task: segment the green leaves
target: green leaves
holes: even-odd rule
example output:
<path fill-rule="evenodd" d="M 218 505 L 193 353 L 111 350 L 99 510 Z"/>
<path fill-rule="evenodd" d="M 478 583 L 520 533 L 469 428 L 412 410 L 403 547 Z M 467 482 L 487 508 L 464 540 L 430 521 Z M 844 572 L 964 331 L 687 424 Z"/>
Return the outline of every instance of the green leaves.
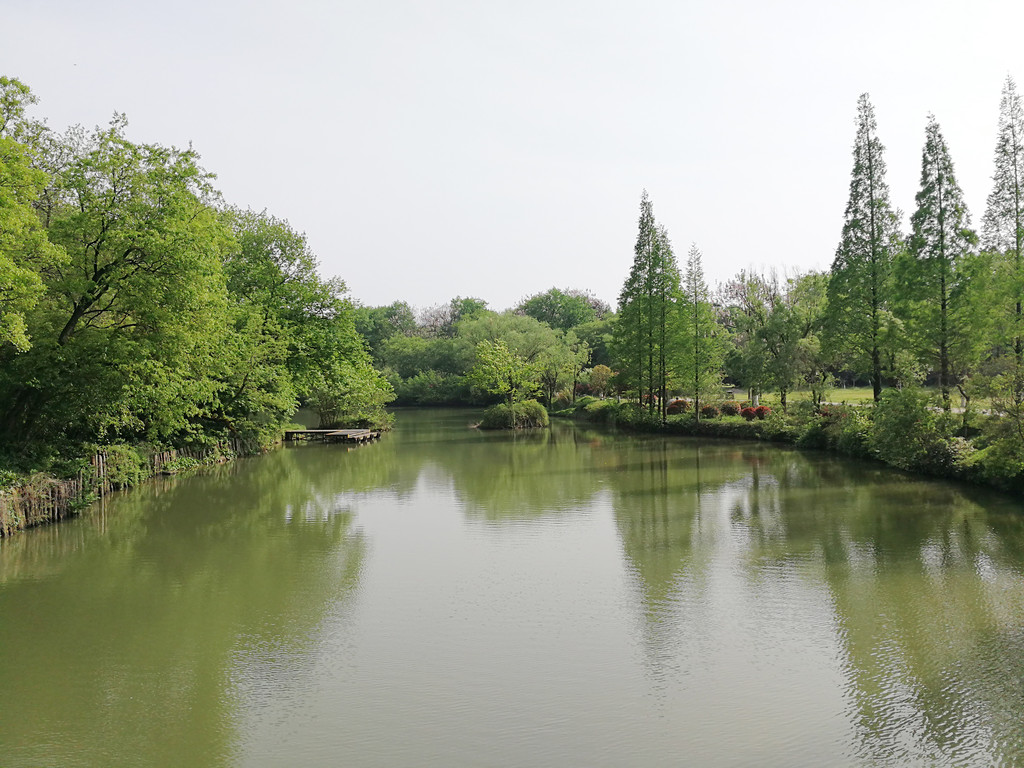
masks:
<path fill-rule="evenodd" d="M 563 291 L 556 288 L 552 288 L 545 292 L 536 294 L 522 301 L 516 308 L 516 312 L 530 316 L 556 329 L 567 331 L 583 324 L 593 322 L 602 318 L 611 310 L 602 302 L 586 292 L 569 289 Z"/>
<path fill-rule="evenodd" d="M 0 362 L 0 432 L 30 441 L 149 440 L 183 442 L 227 435 L 263 440 L 271 437 L 304 398 L 329 418 L 384 425 L 384 405 L 394 396 L 390 386 L 373 368 L 340 280 L 323 280 L 304 236 L 271 215 L 236 209 L 217 211 L 218 197 L 193 151 L 129 141 L 123 115 L 90 134 L 76 127 L 58 138 L 23 116 L 31 95 L 14 81 L 0 78 Z M 32 139 L 31 146 L 14 141 L 13 134 Z"/>
<path fill-rule="evenodd" d="M 344 297 L 344 283 L 322 279 L 317 272 L 317 261 L 304 236 L 284 221 L 266 213 L 229 209 L 224 216 L 232 228 L 237 245 L 227 257 L 225 268 L 235 330 L 236 358 L 223 370 L 224 387 L 216 409 L 221 419 L 236 429 L 256 420 L 279 424 L 294 412 L 302 398 L 318 411 L 322 424 L 385 426 L 389 421 L 383 406 L 395 398 L 391 386 L 373 367 L 364 342 L 355 329 L 355 310 Z"/>
<path fill-rule="evenodd" d="M 689 249 L 678 315 L 678 369 L 683 390 L 693 396 L 695 413 L 698 421 L 700 417 L 700 403 L 709 392 L 719 386 L 722 378 L 722 368 L 727 348 L 725 337 L 716 319 L 703 273 L 701 252 L 693 243 Z"/>
<path fill-rule="evenodd" d="M 32 345 L 26 317 L 44 294 L 43 273 L 54 268 L 64 260 L 63 250 L 48 240 L 33 207 L 45 190 L 50 180 L 47 174 L 35 167 L 32 148 L 18 139 L 31 139 L 34 134 L 25 118 L 25 107 L 37 101 L 26 85 L 15 79 L 0 77 L 0 354 L 14 350 L 25 353 Z"/>
<path fill-rule="evenodd" d="M 476 361 L 467 378 L 471 384 L 485 391 L 505 398 L 510 407 L 525 399 L 535 392 L 538 387 L 536 378 L 537 365 L 528 361 L 510 349 L 504 340 L 491 341 L 485 340 L 476 344 Z"/>
<path fill-rule="evenodd" d="M 859 98 L 853 170 L 841 239 L 833 262 L 828 291 L 829 303 L 826 322 L 826 341 L 833 354 L 844 356 L 850 368 L 870 375 L 877 400 L 882 388 L 884 318 L 891 302 L 893 289 L 892 264 L 902 247 L 897 214 L 890 204 L 883 147 L 878 138 L 874 111 L 866 93 Z"/>
<path fill-rule="evenodd" d="M 967 367 L 978 358 L 974 352 L 987 338 L 972 320 L 976 317 L 970 312 L 971 292 L 976 289 L 967 278 L 972 273 L 966 268 L 978 239 L 970 226 L 969 215 L 954 173 L 952 160 L 937 122 L 930 116 L 922 156 L 921 187 L 916 196 L 917 208 L 911 219 L 912 232 L 908 241 L 909 253 L 897 262 L 900 292 L 897 312 L 905 322 L 917 357 L 937 371 L 944 407 L 950 409 L 950 387 L 967 376 Z"/>
<path fill-rule="evenodd" d="M 619 312 L 615 327 L 614 347 L 622 380 L 641 402 L 645 402 L 650 413 L 654 412 L 656 402 L 660 401 L 663 419 L 667 387 L 673 368 L 673 330 L 680 287 L 679 272 L 666 230 L 656 224 L 650 199 L 645 191 L 642 196 L 637 238 L 632 266 L 619 297 Z"/>

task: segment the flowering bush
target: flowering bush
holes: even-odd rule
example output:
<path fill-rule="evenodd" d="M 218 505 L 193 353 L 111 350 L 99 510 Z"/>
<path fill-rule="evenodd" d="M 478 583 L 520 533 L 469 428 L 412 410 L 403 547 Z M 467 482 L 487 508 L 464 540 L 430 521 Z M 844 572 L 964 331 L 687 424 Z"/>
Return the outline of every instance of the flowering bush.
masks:
<path fill-rule="evenodd" d="M 689 412 L 691 405 L 690 401 L 683 399 L 675 399 L 670 402 L 667 407 L 667 413 L 670 415 L 674 415 Z"/>
<path fill-rule="evenodd" d="M 721 406 L 721 414 L 728 416 L 734 416 L 740 414 L 741 408 L 740 404 L 735 401 L 724 401 Z"/>
<path fill-rule="evenodd" d="M 760 420 L 764 420 L 771 413 L 771 409 L 767 406 L 762 405 L 754 409 L 756 417 Z"/>
<path fill-rule="evenodd" d="M 742 417 L 748 421 L 751 421 L 758 416 L 755 409 L 751 407 L 745 407 L 741 409 L 740 414 Z"/>
<path fill-rule="evenodd" d="M 718 407 L 714 405 L 706 405 L 701 407 L 701 416 L 704 418 L 715 418 L 719 416 L 720 412 Z"/>

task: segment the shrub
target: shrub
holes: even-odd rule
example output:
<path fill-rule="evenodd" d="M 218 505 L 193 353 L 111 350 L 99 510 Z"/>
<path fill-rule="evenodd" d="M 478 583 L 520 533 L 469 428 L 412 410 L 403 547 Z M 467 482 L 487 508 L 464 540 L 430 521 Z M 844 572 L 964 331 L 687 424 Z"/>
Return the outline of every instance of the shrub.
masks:
<path fill-rule="evenodd" d="M 669 402 L 666 410 L 668 415 L 675 415 L 689 412 L 692 404 L 688 399 L 677 398 Z"/>
<path fill-rule="evenodd" d="M 6 488 L 14 487 L 20 479 L 20 475 L 12 470 L 0 469 L 0 491 Z"/>
<path fill-rule="evenodd" d="M 755 409 L 749 406 L 741 409 L 740 414 L 742 417 L 748 421 L 751 421 L 756 418 L 757 414 Z"/>
<path fill-rule="evenodd" d="M 577 398 L 574 407 L 577 411 L 586 409 L 591 404 L 597 401 L 598 398 L 588 395 Z"/>
<path fill-rule="evenodd" d="M 766 419 L 771 413 L 771 409 L 767 406 L 761 405 L 754 409 L 753 409 L 757 418 L 760 420 Z"/>
<path fill-rule="evenodd" d="M 828 447 L 828 437 L 825 431 L 825 419 L 820 416 L 801 420 L 802 426 L 802 430 L 795 443 L 800 447 L 814 449 L 823 449 Z"/>
<path fill-rule="evenodd" d="M 549 423 L 548 412 L 537 400 L 527 400 L 511 406 L 505 403 L 498 404 L 487 409 L 479 426 L 485 429 L 534 428 L 547 427 Z"/>
<path fill-rule="evenodd" d="M 791 423 L 787 417 L 779 410 L 768 414 L 766 418 L 759 422 L 762 438 L 777 441 L 795 443 L 801 431 L 801 427 Z"/>
<path fill-rule="evenodd" d="M 615 423 L 620 426 L 635 428 L 648 428 L 661 426 L 661 415 L 660 410 L 650 411 L 648 407 L 636 403 L 622 402 L 616 410 L 615 415 Z"/>
<path fill-rule="evenodd" d="M 104 455 L 105 480 L 114 488 L 123 489 L 134 485 L 149 476 L 149 464 L 134 447 L 124 444 L 114 444 L 95 448 Z"/>
<path fill-rule="evenodd" d="M 716 418 L 720 415 L 720 411 L 718 407 L 714 405 L 709 404 L 701 407 L 701 416 L 704 418 Z"/>
<path fill-rule="evenodd" d="M 993 441 L 990 445 L 973 452 L 965 451 L 961 454 L 960 461 L 972 479 L 981 479 L 1003 488 L 1019 488 L 1024 478 L 1024 445 L 1017 436 L 1005 435 Z"/>
<path fill-rule="evenodd" d="M 848 455 L 865 458 L 872 455 L 871 445 L 872 441 L 872 410 L 866 407 L 848 406 L 829 406 L 822 409 L 821 416 L 826 446 Z"/>
<path fill-rule="evenodd" d="M 721 406 L 721 413 L 726 416 L 734 416 L 739 415 L 741 411 L 741 407 L 739 403 L 735 401 L 724 401 Z"/>
<path fill-rule="evenodd" d="M 618 405 L 615 401 L 609 400 L 597 400 L 587 404 L 584 409 L 589 419 L 599 423 L 614 423 L 617 417 Z"/>
<path fill-rule="evenodd" d="M 563 389 L 556 394 L 553 399 L 551 404 L 552 410 L 559 411 L 569 408 L 572 404 L 572 391 L 569 389 Z"/>
<path fill-rule="evenodd" d="M 952 466 L 956 457 L 950 441 L 952 432 L 950 420 L 930 407 L 928 395 L 917 389 L 909 388 L 902 390 L 886 390 L 874 410 L 872 444 L 875 454 L 885 462 L 900 468 L 933 471 L 948 471 Z"/>
<path fill-rule="evenodd" d="M 178 456 L 165 462 L 161 467 L 160 471 L 165 474 L 174 474 L 195 469 L 201 466 L 201 462 L 195 458 L 187 456 Z"/>

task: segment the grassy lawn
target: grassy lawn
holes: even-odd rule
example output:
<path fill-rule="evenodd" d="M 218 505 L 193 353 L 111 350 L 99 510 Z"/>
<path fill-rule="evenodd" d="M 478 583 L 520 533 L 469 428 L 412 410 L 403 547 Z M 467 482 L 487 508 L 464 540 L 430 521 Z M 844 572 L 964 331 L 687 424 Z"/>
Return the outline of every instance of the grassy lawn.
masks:
<path fill-rule="evenodd" d="M 873 390 L 869 387 L 861 387 L 841 388 L 837 387 L 826 391 L 826 402 L 856 405 L 873 404 Z M 769 392 L 761 396 L 761 402 L 771 407 L 779 407 L 779 396 L 777 392 Z M 789 403 L 810 399 L 810 392 L 803 390 L 789 392 L 788 397 Z M 972 407 L 986 409 L 991 407 L 990 399 L 986 398 L 976 398 L 972 403 Z M 925 389 L 937 404 L 941 396 L 937 387 L 927 387 Z M 958 408 L 960 404 L 960 397 L 958 392 L 954 390 L 951 394 L 953 408 Z"/>
<path fill-rule="evenodd" d="M 826 402 L 853 404 L 869 404 L 873 402 L 873 390 L 869 387 L 858 387 L 854 388 L 836 388 L 828 390 L 825 398 Z M 760 403 L 775 408 L 780 406 L 779 392 L 769 392 L 761 394 Z M 787 399 L 790 404 L 800 401 L 810 400 L 810 390 L 796 390 L 788 393 Z"/>

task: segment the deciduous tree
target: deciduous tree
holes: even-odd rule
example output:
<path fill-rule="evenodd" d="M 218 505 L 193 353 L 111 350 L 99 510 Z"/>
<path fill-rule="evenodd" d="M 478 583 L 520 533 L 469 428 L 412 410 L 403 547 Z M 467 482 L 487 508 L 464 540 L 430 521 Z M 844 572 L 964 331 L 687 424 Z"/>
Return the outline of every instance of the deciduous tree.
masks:
<path fill-rule="evenodd" d="M 220 261 L 230 236 L 217 220 L 210 180 L 193 151 L 136 144 L 125 138 L 125 119 L 119 116 L 105 129 L 98 129 L 85 139 L 73 130 L 67 141 L 68 162 L 54 184 L 59 190 L 48 216 L 47 237 L 66 251 L 66 260 L 45 271 L 46 294 L 33 312 L 28 326 L 36 346 L 10 366 L 2 426 L 8 433 L 87 436 L 92 435 L 170 434 L 186 427 L 199 402 L 210 397 L 215 385 L 210 375 L 223 323 L 224 287 Z"/>
<path fill-rule="evenodd" d="M 483 340 L 476 345 L 476 361 L 468 376 L 469 380 L 476 386 L 490 393 L 503 397 L 509 406 L 513 406 L 535 392 L 538 388 L 536 364 L 529 362 L 513 351 L 503 340 L 493 341 Z"/>
<path fill-rule="evenodd" d="M 49 184 L 48 175 L 34 166 L 32 148 L 18 140 L 30 137 L 35 132 L 25 127 L 31 124 L 25 116 L 26 107 L 37 102 L 28 87 L 16 79 L 0 77 L 0 364 L 9 353 L 26 351 L 31 343 L 27 330 L 26 314 L 34 307 L 44 292 L 42 272 L 56 266 L 63 260 L 63 250 L 49 242 L 33 206 Z"/>
<path fill-rule="evenodd" d="M 580 325 L 601 319 L 611 311 L 608 306 L 588 292 L 579 290 L 551 288 L 547 291 L 536 294 L 520 302 L 515 311 L 519 313 L 528 315 L 557 329 L 567 331 Z"/>

